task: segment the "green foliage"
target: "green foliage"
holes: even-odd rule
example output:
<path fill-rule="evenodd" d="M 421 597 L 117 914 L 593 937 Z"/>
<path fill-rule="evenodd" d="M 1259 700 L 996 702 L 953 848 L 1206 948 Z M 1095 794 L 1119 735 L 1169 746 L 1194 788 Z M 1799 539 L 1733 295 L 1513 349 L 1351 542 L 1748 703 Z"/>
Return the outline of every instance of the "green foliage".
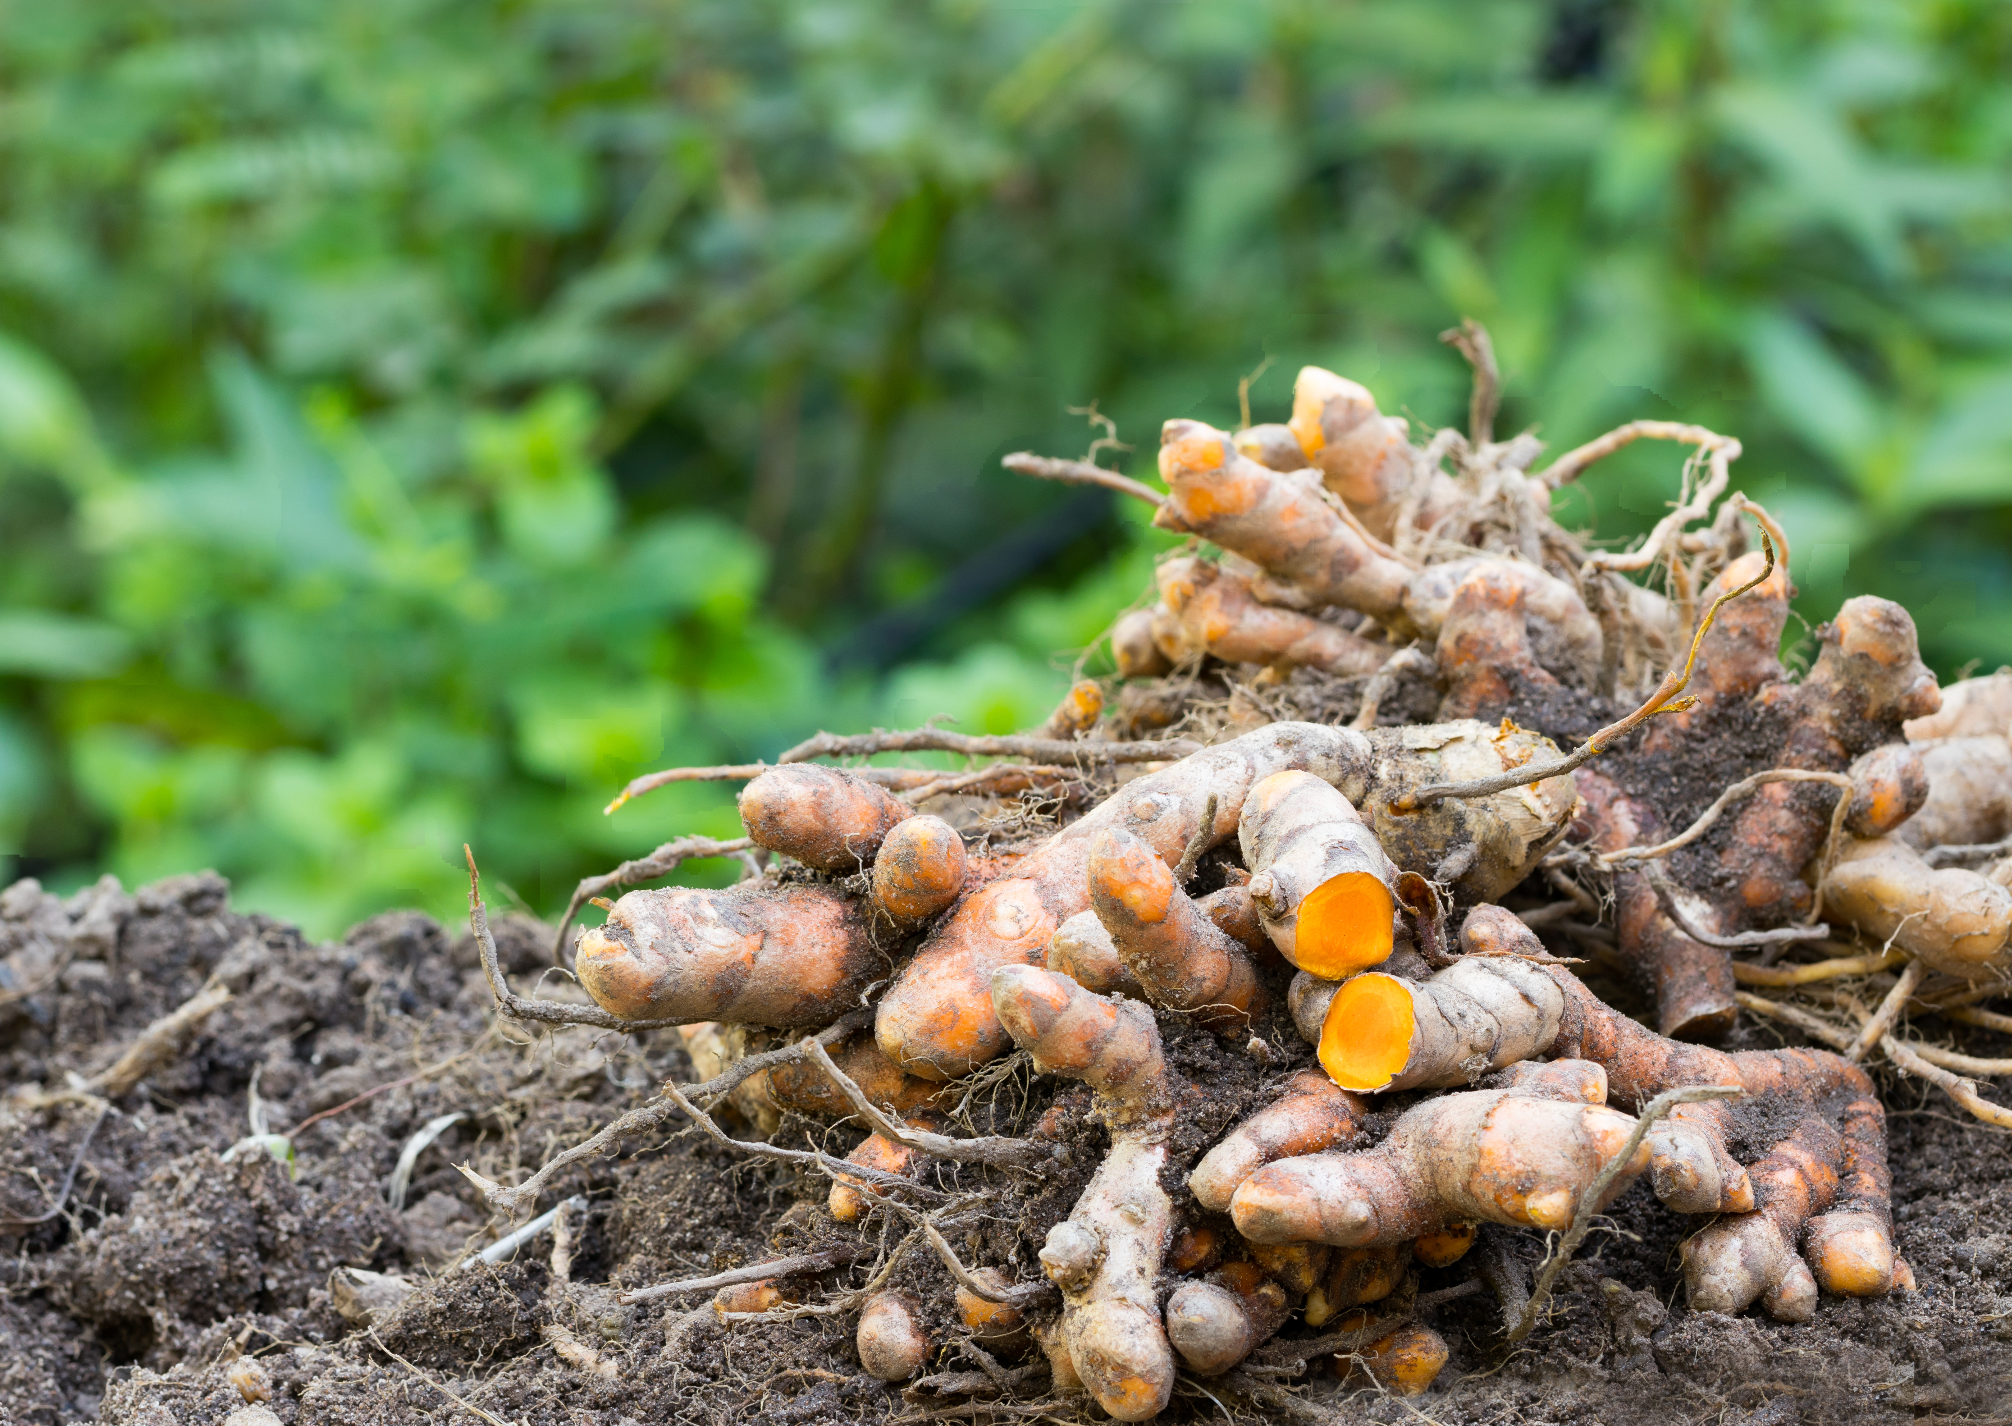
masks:
<path fill-rule="evenodd" d="M 760 757 L 811 730 L 955 715 L 968 730 L 1021 726 L 1046 712 L 1079 652 L 1142 588 L 1159 540 L 1136 518 L 999 472 L 1006 449 L 1081 450 L 1079 405 L 1097 398 L 1149 467 L 1156 423 L 1175 413 L 1233 422 L 1237 377 L 1273 357 L 1252 391 L 1258 418 L 1279 416 L 1299 363 L 1329 364 L 1426 424 L 1459 420 L 1467 377 L 1433 335 L 1465 312 L 1490 324 L 1507 375 L 1505 426 L 1535 421 L 1557 449 L 1635 415 L 1702 421 L 1746 441 L 1735 481 L 1784 515 L 1812 620 L 1861 589 L 1907 600 L 1939 668 L 2012 659 L 2011 15 L 1986 1 L 1260 0 L 1190 7 L 1107 0 L 1045 10 L 991 0 L 513 0 L 149 0 L 0 10 L 0 510 L 0 852 L 63 884 L 107 864 L 129 878 L 216 864 L 258 905 L 325 931 L 395 901 L 454 911 L 461 840 L 532 906 L 550 910 L 577 877 L 674 833 L 732 827 L 726 788 L 674 787 L 603 819 L 607 793 L 647 766 Z M 1647 528 L 1673 493 L 1677 454 L 1638 447 L 1596 469 L 1566 512 L 1616 540 Z"/>

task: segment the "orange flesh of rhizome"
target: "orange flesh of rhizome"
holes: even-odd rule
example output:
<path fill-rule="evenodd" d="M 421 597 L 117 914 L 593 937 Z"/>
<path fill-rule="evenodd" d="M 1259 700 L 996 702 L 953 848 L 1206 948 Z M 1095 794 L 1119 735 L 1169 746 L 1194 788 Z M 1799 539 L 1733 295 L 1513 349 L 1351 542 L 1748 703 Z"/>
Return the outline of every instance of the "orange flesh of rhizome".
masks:
<path fill-rule="evenodd" d="M 1410 988 L 1402 981 L 1387 974 L 1366 974 L 1350 979 L 1335 995 L 1322 1026 L 1318 1058 L 1336 1084 L 1348 1090 L 1373 1090 L 1383 1088 L 1402 1070 L 1409 1057 L 1415 1023 Z"/>
<path fill-rule="evenodd" d="M 1294 935 L 1294 960 L 1298 967 L 1328 980 L 1340 980 L 1386 961 L 1393 948 L 1393 899 L 1388 889 L 1375 876 L 1360 872 L 1346 872 L 1328 879 L 1300 902 Z"/>

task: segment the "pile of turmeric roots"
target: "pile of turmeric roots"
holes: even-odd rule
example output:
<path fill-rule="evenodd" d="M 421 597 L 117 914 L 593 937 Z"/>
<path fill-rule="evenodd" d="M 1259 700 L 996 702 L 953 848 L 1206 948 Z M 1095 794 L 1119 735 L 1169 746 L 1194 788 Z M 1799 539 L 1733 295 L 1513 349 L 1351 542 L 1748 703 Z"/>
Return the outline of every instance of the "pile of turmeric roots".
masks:
<path fill-rule="evenodd" d="M 1393 1326 L 1375 1308 L 1507 1227 L 1561 1235 L 1535 1293 L 1484 1262 L 1510 1341 L 1531 1330 L 1554 1272 L 1597 1214 L 1643 1173 L 1666 1208 L 1698 1219 L 1681 1252 L 1692 1307 L 1807 1321 L 1828 1293 L 1874 1297 L 1913 1285 L 1892 1238 L 1883 1112 L 1867 1063 L 1931 1081 L 1980 1117 L 2009 1122 L 1970 1077 L 2012 1070 L 1935 1047 L 1910 1027 L 1932 1015 L 2003 1030 L 2012 1020 L 1981 1008 L 2012 968 L 2012 674 L 1937 689 L 1904 608 L 1854 597 L 1820 628 L 1800 678 L 1780 658 L 1791 593 L 1785 532 L 1727 485 L 1739 443 L 1696 427 L 1637 422 L 1532 472 L 1542 447 L 1528 434 L 1497 443 L 1485 333 L 1453 334 L 1480 371 L 1470 428 L 1417 442 L 1358 385 L 1313 367 L 1299 373 L 1290 422 L 1228 431 L 1177 419 L 1162 431 L 1159 491 L 1081 462 L 1011 457 L 1027 473 L 1114 485 L 1157 505 L 1156 523 L 1194 538 L 1159 565 L 1157 601 L 1114 624 L 1115 678 L 1079 683 L 1045 727 L 1015 738 L 970 738 L 940 729 L 814 739 L 773 764 L 656 773 L 623 795 L 682 778 L 740 778 L 745 840 L 685 839 L 581 887 L 608 915 L 571 944 L 572 968 L 596 1007 L 518 996 L 486 961 L 506 1014 L 635 1030 L 677 1024 L 708 1084 L 670 1088 L 561 1160 L 685 1119 L 726 1143 L 829 1176 L 825 1246 L 890 1221 L 958 1283 L 951 1333 L 999 1381 L 1016 1351 L 1120 1420 L 1151 1419 L 1181 1380 L 1229 1381 L 1253 1352 L 1332 1361 L 1400 1394 L 1428 1388 L 1448 1348 L 1413 1312 Z M 809 1303 L 788 1277 L 858 1258 L 828 1251 L 740 1273 L 715 1304 L 722 1315 L 855 1312 L 862 1365 L 888 1381 L 914 1378 L 949 1341 L 943 1311 L 903 1286 L 895 1252 L 861 1285 Z M 1646 541 L 1623 553 L 1590 550 L 1550 518 L 1553 492 L 1638 438 L 1687 443 L 1678 501 Z M 945 1231 L 984 1206 L 985 1184 L 1039 1177 L 1088 1118 L 1109 1136 L 1101 1166 L 1039 1251 L 1039 1268 L 961 1260 Z M 1180 1126 L 1213 1089 L 1174 1068 L 1165 1039 L 1177 1026 L 1258 1067 L 1257 1107 L 1211 1144 L 1184 1149 Z M 1079 1082 L 1019 1137 L 975 1134 L 955 1117 L 1017 1051 L 1035 1074 Z M 688 857 L 726 855 L 747 867 L 735 886 L 598 892 L 663 877 Z M 843 1160 L 773 1133 L 782 1110 L 872 1132 Z M 1831 1048 L 1714 1049 L 1746 1010 Z M 1579 972 L 1631 978 L 1654 1030 L 1598 999 Z M 525 1212 L 545 1175 L 489 1198 Z M 887 761 L 915 752 L 960 754 L 961 768 Z M 1321 1336 L 1271 1339 L 1296 1318 Z"/>

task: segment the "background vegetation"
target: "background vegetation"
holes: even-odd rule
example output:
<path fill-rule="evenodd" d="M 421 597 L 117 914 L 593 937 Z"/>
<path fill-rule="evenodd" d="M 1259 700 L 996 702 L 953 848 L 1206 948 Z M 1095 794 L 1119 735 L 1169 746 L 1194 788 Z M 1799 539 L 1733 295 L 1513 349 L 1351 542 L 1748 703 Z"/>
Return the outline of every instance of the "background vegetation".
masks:
<path fill-rule="evenodd" d="M 1989 0 L 1258 0 L 1196 4 L 877 0 L 86 0 L 0 6 L 0 859 L 63 886 L 108 866 L 130 880 L 215 864 L 248 902 L 328 932 L 389 903 L 455 910 L 462 838 L 529 904 L 549 911 L 577 877 L 676 832 L 730 824 L 722 789 L 667 790 L 604 820 L 609 790 L 645 766 L 764 755 L 807 731 L 955 715 L 966 729 L 1008 729 L 1041 716 L 1075 656 L 1145 585 L 1154 538 L 1099 494 L 1013 483 L 995 458 L 1022 445 L 1075 454 L 1089 439 L 1070 407 L 1099 401 L 1146 464 L 1162 417 L 1234 418 L 1237 378 L 1271 358 L 1252 391 L 1259 419 L 1281 413 L 1300 362 L 1330 364 L 1426 424 L 1459 419 L 1466 374 L 1433 335 L 1465 312 L 1491 325 L 1509 378 L 1506 417 L 1563 446 L 1634 415 L 1682 416 L 1744 437 L 1737 482 L 1786 516 L 1810 619 L 1859 589 L 1906 599 L 1940 671 L 2012 654 L 2012 11 Z M 1676 454 L 1639 448 L 1590 479 L 1579 517 L 1614 539 L 1645 528 L 1675 485 Z"/>

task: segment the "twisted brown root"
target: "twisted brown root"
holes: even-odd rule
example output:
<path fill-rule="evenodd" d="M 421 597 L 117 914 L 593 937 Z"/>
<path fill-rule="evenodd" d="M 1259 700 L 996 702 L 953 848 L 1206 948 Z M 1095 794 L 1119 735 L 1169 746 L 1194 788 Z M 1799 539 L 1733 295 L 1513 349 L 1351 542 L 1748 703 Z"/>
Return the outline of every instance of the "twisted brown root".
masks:
<path fill-rule="evenodd" d="M 823 871 L 849 874 L 869 867 L 886 836 L 913 813 L 909 807 L 875 785 L 841 769 L 807 763 L 771 768 L 749 782 L 738 797 L 738 811 L 753 843 Z"/>
<path fill-rule="evenodd" d="M 1196 1013 L 1204 1023 L 1227 1032 L 1247 1029 L 1262 996 L 1255 969 L 1245 948 L 1216 925 L 1177 883 L 1173 870 L 1140 839 L 1115 826 L 1100 833 L 1091 850 L 1087 868 L 1093 909 L 1121 960 L 1149 1002 L 1167 1009 Z"/>
<path fill-rule="evenodd" d="M 1364 1100 L 1337 1087 L 1327 1074 L 1309 1069 L 1289 1077 L 1281 1098 L 1243 1121 L 1212 1148 L 1190 1174 L 1188 1188 L 1204 1207 L 1216 1212 L 1227 1210 L 1238 1187 L 1262 1166 L 1273 1161 L 1316 1153 L 1347 1142 L 1361 1132 L 1370 1108 Z"/>
<path fill-rule="evenodd" d="M 723 890 L 672 888 L 628 893 L 616 903 L 603 926 L 589 930 L 580 940 L 575 964 L 582 985 L 619 1025 L 637 1022 L 680 1023 L 709 1020 L 793 1028 L 823 1025 L 854 1006 L 865 987 L 884 972 L 885 960 L 875 945 L 866 909 L 830 886 L 775 886 L 749 881 Z"/>
<path fill-rule="evenodd" d="M 1087 861 L 1097 835 L 1116 826 L 1143 840 L 1168 866 L 1179 862 L 1198 834 L 1206 847 L 1218 844 L 1234 831 L 1249 787 L 1274 771 L 1301 767 L 1334 782 L 1366 780 L 1370 746 L 1359 732 L 1300 723 L 1277 723 L 1207 749 L 1165 769 L 1140 777 L 1019 861 L 1007 875 L 964 897 L 938 926 L 878 1004 L 876 1033 L 881 1047 L 895 1063 L 920 1076 L 947 1079 L 966 1073 L 1000 1054 L 1010 1042 L 988 995 L 993 972 L 1002 966 L 1034 964 L 1064 921 L 1090 907 Z M 1202 825 L 1212 796 L 1216 810 Z"/>
<path fill-rule="evenodd" d="M 1685 1039 L 1714 1039 L 1730 1028 L 1736 1011 L 1731 958 L 1724 951 L 1702 944 L 1685 933 L 1663 907 L 1656 888 L 1641 871 L 1622 868 L 1615 874 L 1615 924 L 1619 947 L 1655 996 L 1658 1029 L 1665 1035 Z M 1585 805 L 1577 827 L 1597 852 L 1610 852 L 1660 841 L 1664 829 L 1652 807 L 1626 794 L 1600 772 L 1585 770 L 1576 777 Z M 1712 931 L 1720 930 L 1715 909 L 1700 902 L 1686 909 L 1697 924 Z"/>
<path fill-rule="evenodd" d="M 1456 1222 L 1485 1221 L 1562 1230 L 1569 1225 L 1583 1194 L 1627 1141 L 1634 1124 L 1630 1116 L 1577 1099 L 1539 1096 L 1539 1085 L 1451 1094 L 1425 1101 L 1400 1117 L 1389 1138 L 1374 1150 L 1351 1154 L 1320 1154 L 1278 1161 L 1258 1170 L 1235 1192 L 1231 1212 L 1240 1232 L 1255 1242 L 1322 1242 L 1344 1246 L 1373 1246 L 1408 1241 Z M 1609 1182 L 1608 1202 L 1649 1164 L 1645 1147 Z"/>
<path fill-rule="evenodd" d="M 1228 662 L 1313 668 L 1339 675 L 1372 673 L 1389 658 L 1388 646 L 1297 611 L 1260 602 L 1249 579 L 1222 565 L 1190 555 L 1164 560 L 1156 573 L 1161 600 L 1179 627 L 1177 650 L 1200 650 Z M 1157 646 L 1164 655 L 1168 645 L 1160 641 Z"/>
<path fill-rule="evenodd" d="M 1174 1386 L 1173 1354 L 1160 1318 L 1154 1287 L 1171 1233 L 1172 1205 L 1160 1184 L 1174 1108 L 1152 1013 L 1136 1002 L 1110 1002 L 1047 970 L 1007 965 L 994 974 L 990 993 L 1000 1019 L 1016 1042 L 1032 1053 L 1037 1068 L 1081 1079 L 1094 1089 L 1098 1111 L 1111 1127 L 1112 1147 L 1068 1219 L 1052 1228 L 1040 1256 L 1046 1272 L 1065 1295 L 1059 1337 L 1074 1371 L 1108 1413 L 1119 1420 L 1147 1420 L 1166 1407 Z"/>

